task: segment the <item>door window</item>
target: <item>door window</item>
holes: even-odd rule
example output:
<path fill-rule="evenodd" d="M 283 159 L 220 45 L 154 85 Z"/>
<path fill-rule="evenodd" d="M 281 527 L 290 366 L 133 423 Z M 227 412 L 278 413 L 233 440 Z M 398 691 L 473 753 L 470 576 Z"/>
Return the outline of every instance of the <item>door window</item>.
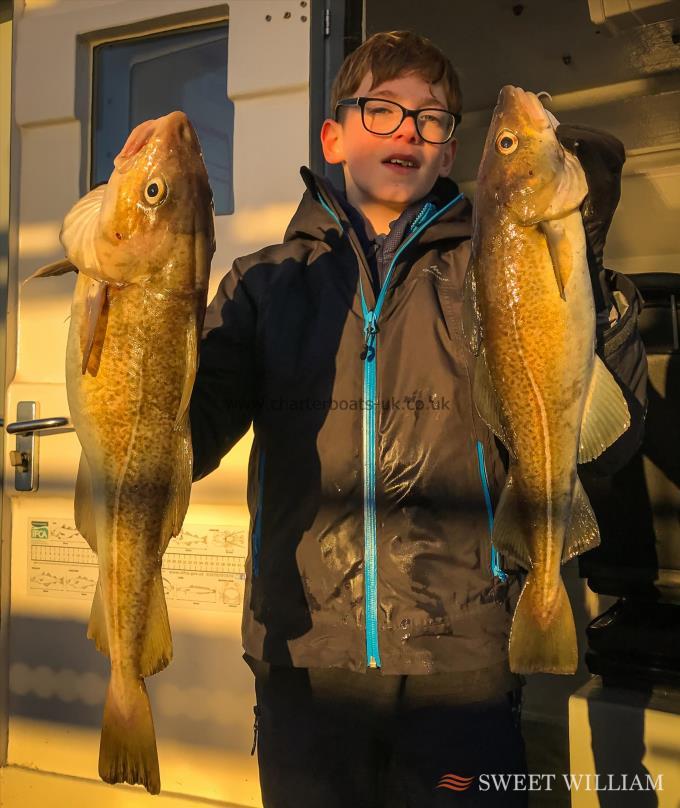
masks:
<path fill-rule="evenodd" d="M 233 106 L 227 95 L 228 24 L 221 24 L 152 36 L 105 43 L 94 48 L 94 82 L 91 186 L 107 180 L 113 168 L 113 159 L 122 147 L 131 129 L 144 120 L 160 117 L 174 110 L 183 110 L 192 122 L 200 141 L 213 193 L 216 214 L 228 214 L 234 211 L 232 162 L 234 117 Z"/>

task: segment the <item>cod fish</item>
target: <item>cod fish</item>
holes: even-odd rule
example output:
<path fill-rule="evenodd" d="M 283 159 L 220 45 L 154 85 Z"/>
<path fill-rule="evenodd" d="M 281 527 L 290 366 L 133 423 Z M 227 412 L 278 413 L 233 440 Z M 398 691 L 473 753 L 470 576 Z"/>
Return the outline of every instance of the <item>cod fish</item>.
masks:
<path fill-rule="evenodd" d="M 66 384 L 71 417 L 83 450 L 75 490 L 75 518 L 78 529 L 98 555 L 99 573 L 87 634 L 111 660 L 111 676 L 106 696 L 100 745 L 99 774 L 106 782 L 142 783 L 151 794 L 160 792 L 160 778 L 153 719 L 144 679 L 166 667 L 172 656 L 172 643 L 161 575 L 162 556 L 171 537 L 179 533 L 188 506 L 192 475 L 192 448 L 187 411 L 197 367 L 197 349 L 205 311 L 210 264 L 214 249 L 212 196 L 196 133 L 183 113 L 175 112 L 134 129 L 128 141 L 135 151 L 128 157 L 117 156 L 109 182 L 87 193 L 65 217 L 60 237 L 67 259 L 37 271 L 36 277 L 78 271 L 72 306 L 66 358 Z"/>
<path fill-rule="evenodd" d="M 561 563 L 599 544 L 599 528 L 577 473 L 577 464 L 593 460 L 620 436 L 631 423 L 628 408 L 619 386 L 595 352 L 595 309 L 586 256 L 585 234 L 579 208 L 588 191 L 585 176 L 578 159 L 561 147 L 555 135 L 555 121 L 534 94 L 506 85 L 500 92 L 484 148 L 476 187 L 471 257 L 464 288 L 463 329 L 475 354 L 474 399 L 478 413 L 509 451 L 509 473 L 496 510 L 492 539 L 498 550 L 529 571 L 512 622 L 509 647 L 510 668 L 516 672 L 574 673 L 578 660 L 574 618 L 560 571 Z"/>

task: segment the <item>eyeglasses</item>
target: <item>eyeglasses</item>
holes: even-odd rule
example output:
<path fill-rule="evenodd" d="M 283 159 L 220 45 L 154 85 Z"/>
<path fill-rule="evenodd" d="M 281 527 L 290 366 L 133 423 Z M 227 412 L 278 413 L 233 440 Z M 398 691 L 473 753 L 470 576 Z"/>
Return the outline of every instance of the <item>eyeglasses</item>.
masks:
<path fill-rule="evenodd" d="M 406 117 L 413 117 L 417 132 L 424 141 L 435 144 L 442 144 L 450 140 L 456 126 L 460 123 L 461 115 L 439 108 L 428 108 L 413 110 L 404 107 L 396 102 L 384 99 L 364 97 L 341 99 L 336 106 L 335 114 L 337 119 L 338 107 L 360 107 L 362 115 L 362 123 L 365 129 L 373 134 L 388 135 L 396 131 Z"/>

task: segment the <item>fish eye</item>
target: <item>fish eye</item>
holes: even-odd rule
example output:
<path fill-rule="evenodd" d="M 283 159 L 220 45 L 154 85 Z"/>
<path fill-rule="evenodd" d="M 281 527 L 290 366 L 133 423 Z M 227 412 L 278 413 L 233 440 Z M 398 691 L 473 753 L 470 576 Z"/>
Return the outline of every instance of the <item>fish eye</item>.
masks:
<path fill-rule="evenodd" d="M 153 177 L 147 184 L 144 191 L 144 196 L 147 203 L 154 206 L 159 204 L 164 200 L 167 193 L 167 188 L 164 180 L 160 177 Z"/>
<path fill-rule="evenodd" d="M 518 145 L 518 138 L 514 133 L 508 130 L 502 130 L 496 139 L 496 148 L 498 152 L 504 155 L 508 155 L 515 151 Z"/>

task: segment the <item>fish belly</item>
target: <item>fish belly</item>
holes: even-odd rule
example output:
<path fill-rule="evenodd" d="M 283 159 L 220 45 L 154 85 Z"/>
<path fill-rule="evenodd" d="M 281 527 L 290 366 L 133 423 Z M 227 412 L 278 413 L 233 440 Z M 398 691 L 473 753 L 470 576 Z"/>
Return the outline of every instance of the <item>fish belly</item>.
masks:
<path fill-rule="evenodd" d="M 508 249 L 503 262 L 483 280 L 480 306 L 484 328 L 484 351 L 509 437 L 516 484 L 531 516 L 528 551 L 532 560 L 545 566 L 553 578 L 558 574 L 565 528 L 569 517 L 576 474 L 576 462 L 583 409 L 594 362 L 594 310 L 587 264 L 573 267 L 563 299 L 555 280 L 555 273 L 545 240 L 539 232 L 529 232 L 514 250 Z"/>
<path fill-rule="evenodd" d="M 186 356 L 168 346 L 168 335 L 181 332 L 183 321 L 190 328 L 193 309 L 189 300 L 172 301 L 163 307 L 141 287 L 128 287 L 113 294 L 106 315 L 106 328 L 96 375 L 81 372 L 81 351 L 78 337 L 81 313 L 76 296 L 67 359 L 67 384 L 71 414 L 89 467 L 102 600 L 112 666 L 140 675 L 140 662 L 153 584 L 159 578 L 162 553 L 170 537 L 168 513 L 173 504 L 173 484 L 177 463 L 186 461 L 183 451 L 187 442 L 188 422 L 176 423 L 186 368 Z"/>

